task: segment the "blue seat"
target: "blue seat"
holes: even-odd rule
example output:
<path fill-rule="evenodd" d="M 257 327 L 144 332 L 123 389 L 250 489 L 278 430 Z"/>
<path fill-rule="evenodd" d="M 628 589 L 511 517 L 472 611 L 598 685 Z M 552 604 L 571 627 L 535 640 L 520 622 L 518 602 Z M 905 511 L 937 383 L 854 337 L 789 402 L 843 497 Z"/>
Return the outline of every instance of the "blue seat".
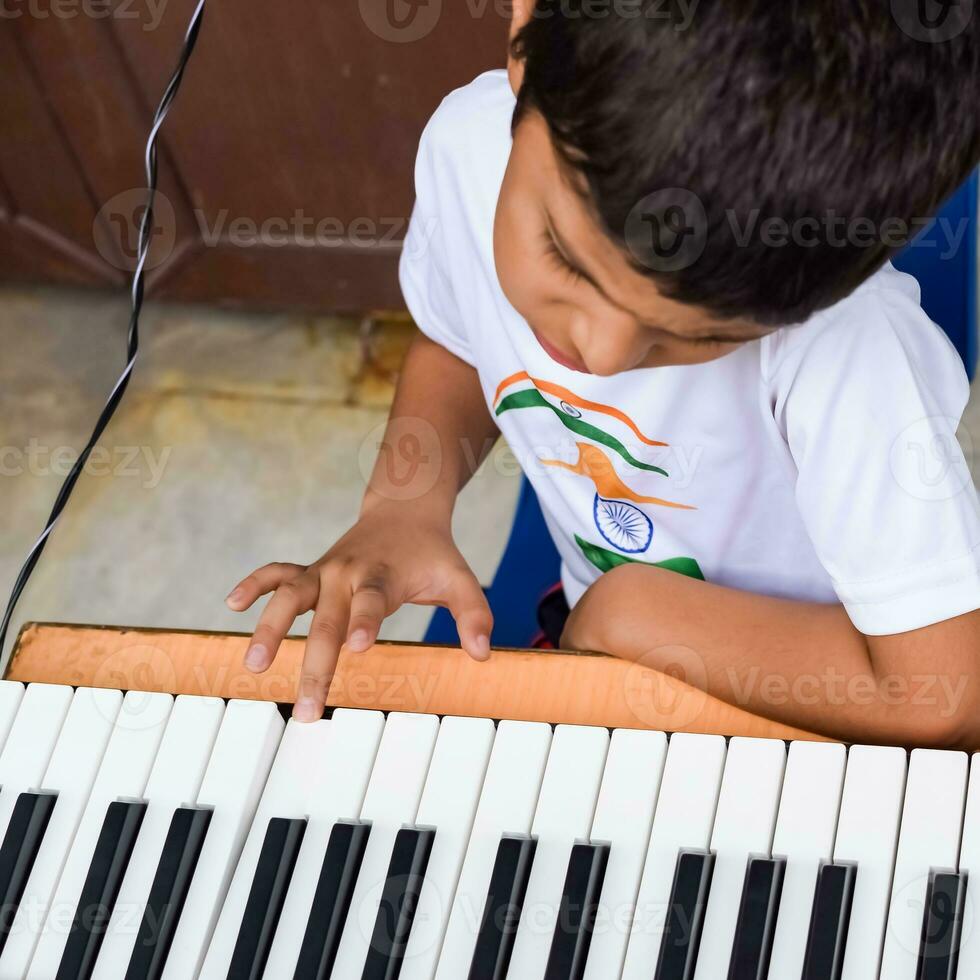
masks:
<path fill-rule="evenodd" d="M 916 239 L 895 261 L 896 267 L 915 276 L 919 280 L 922 290 L 922 305 L 929 316 L 947 332 L 961 354 L 969 376 L 973 378 L 977 363 L 977 249 L 978 175 L 975 171 L 970 179 L 947 203 L 931 226 L 923 231 Z M 960 243 L 954 248 L 949 247 L 950 240 Z"/>
<path fill-rule="evenodd" d="M 493 643 L 497 646 L 528 647 L 537 631 L 536 611 L 539 598 L 560 579 L 560 559 L 546 526 L 537 497 L 529 482 L 524 478 L 507 545 L 491 586 L 486 592 L 494 617 Z M 458 640 L 455 623 L 446 609 L 435 610 L 425 637 L 425 642 L 456 644 Z"/>
<path fill-rule="evenodd" d="M 895 261 L 895 266 L 917 277 L 922 289 L 922 304 L 928 315 L 948 333 L 961 355 L 972 379 L 977 363 L 977 231 L 978 177 L 977 172 L 947 203 L 938 216 Z M 524 480 L 507 546 L 492 585 L 486 591 L 495 619 L 493 641 L 496 646 L 527 647 L 537 631 L 536 610 L 541 595 L 559 579 L 560 559 L 544 522 L 536 495 L 528 482 Z M 445 609 L 436 610 L 426 634 L 426 642 L 455 644 L 458 639 L 453 619 Z M 949 248 L 950 234 L 959 245 Z"/>

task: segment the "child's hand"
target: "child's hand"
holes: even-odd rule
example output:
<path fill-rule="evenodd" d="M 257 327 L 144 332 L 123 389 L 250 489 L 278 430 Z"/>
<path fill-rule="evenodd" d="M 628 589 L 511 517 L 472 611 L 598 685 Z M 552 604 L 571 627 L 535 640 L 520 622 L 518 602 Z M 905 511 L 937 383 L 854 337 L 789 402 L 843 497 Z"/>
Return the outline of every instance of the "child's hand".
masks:
<path fill-rule="evenodd" d="M 276 562 L 259 568 L 237 585 L 225 601 L 236 612 L 249 608 L 262 594 L 274 593 L 263 612 L 244 659 L 245 667 L 257 673 L 271 666 L 280 645 L 298 616 L 315 609 L 308 637 L 294 717 L 304 721 L 320 719 L 341 646 L 356 652 L 366 651 L 375 641 L 383 619 L 406 603 L 446 606 L 454 616 L 464 650 L 476 660 L 488 659 L 492 616 L 480 585 L 456 547 L 446 522 L 432 522 L 403 506 L 375 508 L 365 515 L 319 560 L 308 566 Z"/>

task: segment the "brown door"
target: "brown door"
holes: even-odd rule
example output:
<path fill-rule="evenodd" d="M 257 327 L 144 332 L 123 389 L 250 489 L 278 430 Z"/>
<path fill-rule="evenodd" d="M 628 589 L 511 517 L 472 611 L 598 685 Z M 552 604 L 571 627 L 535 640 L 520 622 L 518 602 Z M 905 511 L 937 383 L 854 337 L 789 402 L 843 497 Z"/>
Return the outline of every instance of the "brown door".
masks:
<path fill-rule="evenodd" d="M 442 97 L 480 72 L 504 64 L 508 6 L 501 0 L 208 0 L 201 36 L 160 142 L 160 191 L 148 279 L 153 296 L 256 307 L 354 311 L 401 306 L 396 276 L 397 255 L 411 209 L 414 152 L 423 125 Z M 143 148 L 153 111 L 174 65 L 195 0 L 0 0 L 0 279 L 123 286 L 131 266 L 143 196 Z"/>

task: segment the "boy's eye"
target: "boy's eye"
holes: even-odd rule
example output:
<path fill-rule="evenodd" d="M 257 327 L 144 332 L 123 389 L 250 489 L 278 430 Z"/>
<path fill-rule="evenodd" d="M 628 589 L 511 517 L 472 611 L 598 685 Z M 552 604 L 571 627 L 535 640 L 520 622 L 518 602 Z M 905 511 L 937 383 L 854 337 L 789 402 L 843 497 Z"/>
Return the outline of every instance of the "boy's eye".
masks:
<path fill-rule="evenodd" d="M 576 283 L 584 281 L 584 277 L 578 269 L 571 265 L 559 249 L 549 233 L 544 232 L 542 236 L 546 256 L 550 258 L 559 270 L 565 273 L 572 281 Z"/>

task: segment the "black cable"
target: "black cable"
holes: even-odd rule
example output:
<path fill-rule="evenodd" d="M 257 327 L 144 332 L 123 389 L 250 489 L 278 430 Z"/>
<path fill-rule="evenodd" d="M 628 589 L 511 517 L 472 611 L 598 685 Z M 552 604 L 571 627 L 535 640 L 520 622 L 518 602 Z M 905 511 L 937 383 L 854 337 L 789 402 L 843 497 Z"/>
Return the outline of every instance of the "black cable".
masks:
<path fill-rule="evenodd" d="M 43 552 L 49 537 L 58 521 L 91 454 L 119 405 L 128 386 L 139 352 L 139 336 L 138 323 L 144 295 L 144 267 L 147 256 L 153 224 L 153 207 L 157 183 L 157 136 L 180 85 L 185 69 L 196 43 L 206 0 L 199 0 L 189 23 L 178 62 L 157 108 L 145 148 L 145 170 L 147 185 L 147 201 L 141 220 L 136 264 L 131 285 L 131 312 L 129 321 L 126 366 L 108 397 L 89 439 L 62 484 L 43 531 L 30 551 L 14 583 L 0 627 L 0 653 L 2 653 L 8 629 L 16 606 Z"/>

